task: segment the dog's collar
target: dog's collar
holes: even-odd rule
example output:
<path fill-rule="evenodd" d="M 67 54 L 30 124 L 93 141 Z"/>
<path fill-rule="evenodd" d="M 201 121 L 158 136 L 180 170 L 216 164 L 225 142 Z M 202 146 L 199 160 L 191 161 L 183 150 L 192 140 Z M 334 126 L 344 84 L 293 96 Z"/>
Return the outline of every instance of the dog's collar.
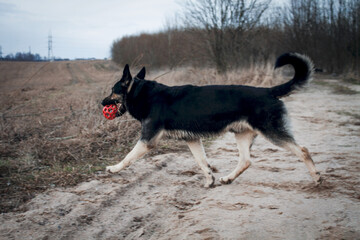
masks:
<path fill-rule="evenodd" d="M 129 93 L 130 92 L 134 82 L 134 79 L 132 79 L 130 83 L 128 88 L 127 89 L 127 93 Z"/>

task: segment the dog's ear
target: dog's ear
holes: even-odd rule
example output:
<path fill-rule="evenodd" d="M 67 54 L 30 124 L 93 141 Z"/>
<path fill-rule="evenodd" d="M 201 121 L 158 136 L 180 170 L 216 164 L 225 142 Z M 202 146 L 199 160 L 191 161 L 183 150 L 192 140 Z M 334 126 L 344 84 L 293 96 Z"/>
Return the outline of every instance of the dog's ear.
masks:
<path fill-rule="evenodd" d="M 136 76 L 136 77 L 140 79 L 144 79 L 145 77 L 146 72 L 145 67 L 143 67 Z"/>
<path fill-rule="evenodd" d="M 123 75 L 121 79 L 121 82 L 124 82 L 126 84 L 130 83 L 130 82 L 132 78 L 129 68 L 129 66 L 130 65 L 126 64 L 123 71 Z"/>

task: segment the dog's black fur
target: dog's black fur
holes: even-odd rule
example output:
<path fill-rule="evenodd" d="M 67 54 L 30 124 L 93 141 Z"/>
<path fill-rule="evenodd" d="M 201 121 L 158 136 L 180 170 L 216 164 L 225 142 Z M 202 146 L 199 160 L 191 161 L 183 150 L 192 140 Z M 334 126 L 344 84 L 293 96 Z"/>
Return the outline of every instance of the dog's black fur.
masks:
<path fill-rule="evenodd" d="M 254 130 L 258 131 L 274 143 L 281 146 L 283 142 L 295 141 L 286 124 L 286 109 L 280 98 L 289 94 L 294 90 L 306 84 L 312 72 L 312 63 L 306 58 L 298 54 L 288 53 L 278 57 L 275 68 L 291 63 L 295 70 L 295 76 L 289 82 L 270 88 L 264 88 L 236 85 L 224 85 L 198 86 L 188 85 L 171 87 L 152 81 L 145 80 L 145 68 L 143 68 L 135 78 L 131 76 L 128 65 L 125 66 L 122 79 L 116 83 L 112 90 L 112 94 L 102 101 L 102 105 L 121 103 L 121 113 L 127 111 L 136 119 L 142 123 L 141 140 L 150 143 L 159 132 L 165 130 L 166 132 L 181 131 L 183 134 L 169 134 L 178 139 L 189 140 L 221 133 L 226 127 L 235 122 L 247 122 Z M 228 129 L 232 131 L 239 131 L 236 129 Z"/>

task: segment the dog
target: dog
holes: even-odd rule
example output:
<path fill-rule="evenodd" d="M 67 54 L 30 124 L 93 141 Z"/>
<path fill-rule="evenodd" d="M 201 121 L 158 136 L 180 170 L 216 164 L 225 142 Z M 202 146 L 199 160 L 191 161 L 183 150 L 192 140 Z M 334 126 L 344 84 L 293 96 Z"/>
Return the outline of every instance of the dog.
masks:
<path fill-rule="evenodd" d="M 239 85 L 217 85 L 199 86 L 187 85 L 170 87 L 153 81 L 145 80 L 146 71 L 143 67 L 134 78 L 130 75 L 129 64 L 124 67 L 122 78 L 113 86 L 111 94 L 102 101 L 102 105 L 117 104 L 119 108 L 118 117 L 127 112 L 141 123 L 141 136 L 135 146 L 122 161 L 115 165 L 106 167 L 106 172 L 115 173 L 127 167 L 136 160 L 144 156 L 149 150 L 153 149 L 164 135 L 180 140 L 185 140 L 197 163 L 205 175 L 206 180 L 205 187 L 213 187 L 215 182 L 211 167 L 208 163 L 201 139 L 205 137 L 218 135 L 229 131 L 234 133 L 239 153 L 239 161 L 236 167 L 230 174 L 219 179 L 221 184 L 230 184 L 251 165 L 250 158 L 250 149 L 256 136 L 260 134 L 274 144 L 291 152 L 303 161 L 308 169 L 314 181 L 319 184 L 322 180 L 307 149 L 297 144 L 287 124 L 287 112 L 284 104 L 280 99 L 303 87 L 311 79 L 313 72 L 313 65 L 311 60 L 306 56 L 296 53 L 285 53 L 276 60 L 275 69 L 288 64 L 292 65 L 295 71 L 294 77 L 289 81 L 283 84 L 269 88 L 255 87 Z"/>

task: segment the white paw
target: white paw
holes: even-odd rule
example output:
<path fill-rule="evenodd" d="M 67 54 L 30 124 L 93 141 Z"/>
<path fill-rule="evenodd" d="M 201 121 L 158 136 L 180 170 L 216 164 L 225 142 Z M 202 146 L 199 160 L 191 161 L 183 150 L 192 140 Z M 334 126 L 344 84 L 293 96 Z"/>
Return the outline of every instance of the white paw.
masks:
<path fill-rule="evenodd" d="M 220 183 L 223 184 L 228 184 L 232 183 L 232 180 L 227 177 L 223 177 L 219 178 Z"/>
<path fill-rule="evenodd" d="M 215 185 L 215 177 L 213 176 L 212 175 L 210 180 L 209 178 L 204 186 L 206 188 L 211 188 L 215 186 L 214 183 Z"/>
<path fill-rule="evenodd" d="M 316 174 L 312 174 L 312 176 L 316 184 L 316 185 L 320 185 L 323 181 L 324 180 L 320 174 L 319 172 L 314 173 Z"/>
<path fill-rule="evenodd" d="M 106 172 L 110 173 L 114 173 L 118 171 L 117 170 L 115 166 L 107 166 L 106 168 Z"/>

